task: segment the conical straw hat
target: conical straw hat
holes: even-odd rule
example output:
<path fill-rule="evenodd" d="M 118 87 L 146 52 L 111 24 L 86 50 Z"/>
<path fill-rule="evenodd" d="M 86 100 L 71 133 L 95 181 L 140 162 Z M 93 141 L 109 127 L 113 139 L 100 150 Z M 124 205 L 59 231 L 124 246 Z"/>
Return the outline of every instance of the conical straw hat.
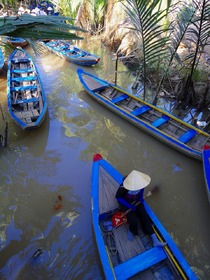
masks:
<path fill-rule="evenodd" d="M 139 190 L 148 186 L 151 180 L 151 179 L 148 175 L 138 171 L 134 170 L 126 177 L 126 178 L 123 183 L 123 186 L 128 190 L 134 191 Z"/>

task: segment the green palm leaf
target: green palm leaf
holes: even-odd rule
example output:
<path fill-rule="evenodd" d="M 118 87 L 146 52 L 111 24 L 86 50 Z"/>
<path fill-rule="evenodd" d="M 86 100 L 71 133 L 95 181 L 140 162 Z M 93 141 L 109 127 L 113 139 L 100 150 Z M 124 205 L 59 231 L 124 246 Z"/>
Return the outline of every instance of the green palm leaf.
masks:
<path fill-rule="evenodd" d="M 163 18 L 166 16 L 166 9 L 161 10 L 158 8 L 162 1 L 160 0 L 148 1 L 150 0 L 128 0 L 123 3 L 125 8 L 126 12 L 130 18 L 136 32 L 140 36 L 142 41 L 143 61 L 143 69 L 138 70 L 140 74 L 143 70 L 143 76 L 146 78 L 147 74 L 149 68 L 158 64 L 162 60 L 166 59 L 167 50 L 166 46 L 169 40 L 168 36 L 165 36 L 167 30 L 163 30 L 162 23 Z M 146 93 L 146 79 L 144 80 L 144 100 Z"/>
<path fill-rule="evenodd" d="M 181 65 L 182 62 L 177 52 L 179 46 L 187 32 L 189 26 L 193 17 L 194 17 L 196 11 L 196 7 L 194 5 L 190 6 L 182 5 L 184 6 L 179 6 L 177 10 L 177 6 L 172 6 L 169 10 L 169 14 L 174 14 L 174 19 L 171 25 L 170 30 L 170 39 L 171 37 L 170 43 L 168 47 L 170 53 L 169 58 L 170 59 L 166 60 L 169 64 L 165 65 L 165 70 L 159 82 L 153 102 L 153 104 L 157 104 L 157 96 L 159 92 L 165 78 L 170 68 L 172 62 L 175 58 Z"/>
<path fill-rule="evenodd" d="M 193 81 L 193 75 L 195 72 L 200 59 L 201 54 L 203 51 L 205 46 L 210 44 L 210 33 L 209 29 L 210 17 L 210 0 L 193 0 L 193 4 L 195 5 L 196 9 L 196 13 L 189 28 L 188 29 L 187 36 L 187 40 L 194 43 L 195 45 L 195 49 L 191 54 L 186 57 L 186 59 L 188 63 L 189 74 L 186 82 L 183 94 L 186 97 L 187 94 L 191 94 L 192 99 L 194 94 Z"/>
<path fill-rule="evenodd" d="M 33 16 L 28 14 L 24 14 L 18 17 L 6 17 L 0 18 L 0 35 L 6 35 L 16 37 L 29 38 L 34 40 L 43 39 L 83 39 L 75 34 L 75 31 L 81 31 L 85 32 L 85 30 L 75 26 L 67 22 L 72 22 L 72 18 L 59 16 Z M 74 31 L 74 33 L 70 33 L 70 31 Z"/>

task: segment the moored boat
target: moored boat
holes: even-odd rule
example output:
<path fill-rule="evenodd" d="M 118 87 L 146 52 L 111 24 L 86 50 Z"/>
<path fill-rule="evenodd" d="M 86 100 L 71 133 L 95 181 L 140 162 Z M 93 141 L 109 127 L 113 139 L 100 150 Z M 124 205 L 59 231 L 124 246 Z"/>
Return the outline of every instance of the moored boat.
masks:
<path fill-rule="evenodd" d="M 8 61 L 7 82 L 7 91 L 8 109 L 10 114 L 13 119 L 21 128 L 25 130 L 35 128 L 40 126 L 44 120 L 47 112 L 47 101 L 39 74 L 35 64 L 29 54 L 21 48 L 16 48 L 10 56 Z"/>
<path fill-rule="evenodd" d="M 23 48 L 28 45 L 28 43 L 25 39 L 18 37 L 8 37 L 7 39 L 7 43 L 8 43 L 14 46 L 15 47 L 21 47 Z"/>
<path fill-rule="evenodd" d="M 105 80 L 101 79 L 94 75 L 79 68 L 77 72 L 81 83 L 87 92 L 100 103 L 146 132 L 159 140 L 181 152 L 196 159 L 202 160 L 202 151 L 205 144 L 210 145 L 210 134 L 199 129 L 187 123 L 165 111 L 141 99 L 136 97 L 118 86 Z"/>
<path fill-rule="evenodd" d="M 63 58 L 72 63 L 83 66 L 91 66 L 96 64 L 100 61 L 99 57 L 86 51 L 76 47 L 65 41 L 59 40 L 51 40 L 51 41 L 43 43 L 48 49 L 50 51 Z"/>
<path fill-rule="evenodd" d="M 203 164 L 204 176 L 206 187 L 206 189 L 208 197 L 208 198 L 210 204 L 210 146 L 206 145 L 205 144 L 203 151 Z"/>
<path fill-rule="evenodd" d="M 128 223 L 117 227 L 113 227 L 112 220 L 113 214 L 119 211 L 117 201 L 115 197 L 116 192 L 123 180 L 124 176 L 117 171 L 112 165 L 102 158 L 100 154 L 95 154 L 93 158 L 92 171 L 92 217 L 95 236 L 99 253 L 105 276 L 107 280 L 118 279 L 143 279 L 147 280 L 156 279 L 184 279 L 193 280 L 197 278 L 193 271 L 168 233 L 147 203 L 143 202 L 154 228 L 156 234 L 161 242 L 167 242 L 167 245 L 163 247 L 159 246 L 153 247 L 150 236 L 144 234 L 142 230 L 139 231 L 139 235 L 134 237 L 132 241 L 128 240 L 127 236 L 128 228 Z"/>

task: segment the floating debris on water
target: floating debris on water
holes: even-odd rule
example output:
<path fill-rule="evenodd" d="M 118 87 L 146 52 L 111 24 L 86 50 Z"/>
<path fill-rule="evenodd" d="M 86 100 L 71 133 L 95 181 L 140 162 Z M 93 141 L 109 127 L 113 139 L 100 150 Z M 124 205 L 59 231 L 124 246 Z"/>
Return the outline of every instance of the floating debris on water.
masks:
<path fill-rule="evenodd" d="M 38 249 L 33 255 L 31 259 L 35 259 L 41 255 L 42 253 L 42 249 Z"/>

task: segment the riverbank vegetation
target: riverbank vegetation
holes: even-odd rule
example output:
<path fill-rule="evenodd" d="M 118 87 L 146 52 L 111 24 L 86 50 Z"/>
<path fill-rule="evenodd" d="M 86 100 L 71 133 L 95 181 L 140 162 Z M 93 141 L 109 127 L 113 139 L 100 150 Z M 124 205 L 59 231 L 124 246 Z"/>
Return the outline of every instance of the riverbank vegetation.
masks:
<path fill-rule="evenodd" d="M 210 53 L 209 49 L 210 41 L 209 25 L 210 21 L 210 0 L 186 0 L 176 2 L 172 0 L 165 1 L 161 0 L 150 1 L 146 0 L 80 0 L 76 1 L 58 0 L 51 1 L 24 1 L 30 5 L 36 2 L 49 2 L 53 4 L 56 10 L 61 16 L 55 19 L 43 17 L 34 18 L 34 22 L 29 22 L 28 16 L 23 15 L 16 19 L 16 25 L 7 19 L 3 26 L 7 29 L 1 31 L 1 35 L 12 26 L 13 30 L 5 33 L 11 36 L 19 36 L 30 39 L 33 33 L 34 39 L 47 37 L 52 38 L 80 39 L 77 31 L 87 31 L 91 35 L 100 35 L 102 42 L 118 54 L 136 76 L 135 87 L 140 83 L 143 84 L 143 98 L 148 99 L 148 93 L 153 92 L 152 104 L 157 104 L 159 97 L 164 97 L 173 101 L 177 109 L 184 110 L 191 108 L 195 109 L 195 114 L 191 116 L 195 124 L 198 114 L 203 111 L 202 122 L 207 130 L 210 123 L 210 113 L 208 109 L 210 105 Z M 11 2 L 11 6 L 14 1 L 1 1 L 5 2 Z M 65 21 L 62 16 L 68 16 Z M 0 20 L 1 26 L 4 20 Z"/>

